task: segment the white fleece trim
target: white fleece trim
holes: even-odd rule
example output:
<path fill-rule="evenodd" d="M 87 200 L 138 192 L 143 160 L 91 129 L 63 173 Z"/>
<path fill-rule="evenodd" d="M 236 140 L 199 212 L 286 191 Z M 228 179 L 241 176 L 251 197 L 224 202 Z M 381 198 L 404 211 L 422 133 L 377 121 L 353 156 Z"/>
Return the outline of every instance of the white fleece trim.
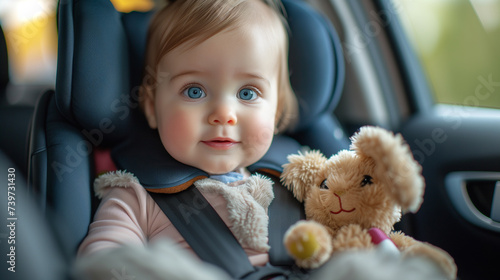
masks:
<path fill-rule="evenodd" d="M 119 171 L 112 171 L 104 174 L 95 179 L 94 184 L 94 189 L 95 193 L 98 198 L 102 198 L 104 195 L 107 188 L 112 187 L 121 187 L 125 188 L 130 187 L 131 184 L 140 184 L 138 179 L 132 173 L 125 171 L 117 170 Z"/>
<path fill-rule="evenodd" d="M 233 233 L 242 246 L 250 248 L 260 252 L 267 252 L 270 248 L 268 244 L 268 221 L 267 208 L 274 197 L 272 189 L 273 184 L 271 180 L 261 175 L 252 176 L 242 184 L 237 186 L 229 186 L 219 181 L 211 179 L 203 179 L 195 182 L 195 186 L 203 192 L 222 195 L 227 202 L 228 217 L 231 225 L 230 228 Z"/>
<path fill-rule="evenodd" d="M 250 195 L 267 211 L 268 207 L 274 198 L 273 187 L 273 181 L 263 175 L 259 174 L 251 175 L 247 180 L 246 188 Z"/>

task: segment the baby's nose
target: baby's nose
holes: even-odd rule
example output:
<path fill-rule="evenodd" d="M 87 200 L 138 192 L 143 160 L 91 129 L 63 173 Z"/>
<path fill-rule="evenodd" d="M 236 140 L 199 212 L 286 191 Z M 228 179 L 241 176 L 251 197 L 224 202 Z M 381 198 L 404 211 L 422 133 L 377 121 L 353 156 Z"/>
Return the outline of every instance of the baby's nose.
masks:
<path fill-rule="evenodd" d="M 209 116 L 208 121 L 211 125 L 221 125 L 225 124 L 234 125 L 237 123 L 237 117 L 235 111 L 230 105 L 231 104 L 220 104 L 216 105 L 213 111 Z"/>

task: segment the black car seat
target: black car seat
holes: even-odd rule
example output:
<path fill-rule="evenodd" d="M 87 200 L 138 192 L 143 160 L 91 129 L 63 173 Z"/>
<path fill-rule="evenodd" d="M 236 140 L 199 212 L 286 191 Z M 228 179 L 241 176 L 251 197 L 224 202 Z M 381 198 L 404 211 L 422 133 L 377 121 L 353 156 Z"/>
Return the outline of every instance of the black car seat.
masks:
<path fill-rule="evenodd" d="M 68 252 L 75 252 L 79 244 L 86 234 L 98 201 L 94 197 L 92 185 L 97 174 L 110 169 L 103 162 L 134 173 L 144 185 L 152 189 L 175 187 L 203 174 L 201 171 L 173 162 L 162 146 L 156 132 L 149 128 L 137 104 L 138 87 L 142 77 L 146 32 L 152 12 L 118 13 L 108 0 L 60 1 L 59 20 L 58 72 L 55 92 L 48 92 L 39 100 L 32 125 L 30 146 L 29 185 L 36 194 L 40 203 L 57 223 L 58 238 Z M 263 159 L 249 168 L 252 172 L 259 170 L 278 176 L 287 155 L 298 151 L 301 146 L 305 145 L 329 155 L 348 147 L 348 139 L 337 132 L 343 130 L 333 114 L 341 94 L 344 77 L 344 63 L 339 38 L 331 24 L 309 6 L 301 1 L 283 0 L 290 27 L 290 48 L 289 61 L 292 85 L 300 103 L 300 120 L 293 134 L 276 136 L 269 151 Z"/>

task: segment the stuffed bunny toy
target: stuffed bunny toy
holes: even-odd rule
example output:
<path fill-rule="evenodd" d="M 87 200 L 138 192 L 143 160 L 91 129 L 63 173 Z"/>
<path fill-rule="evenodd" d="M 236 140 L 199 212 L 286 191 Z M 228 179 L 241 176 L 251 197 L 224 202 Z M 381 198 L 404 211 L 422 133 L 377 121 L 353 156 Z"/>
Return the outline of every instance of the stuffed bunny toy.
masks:
<path fill-rule="evenodd" d="M 413 158 L 408 145 L 404 143 L 403 138 L 379 127 L 364 126 L 351 138 L 352 144 L 349 150 L 343 150 L 328 159 L 318 151 L 312 151 L 289 156 L 281 177 L 283 183 L 305 207 L 306 221 L 300 221 L 292 226 L 287 232 L 284 239 L 285 246 L 297 265 L 304 268 L 316 268 L 325 263 L 333 253 L 349 250 L 376 248 L 370 233 L 374 229 L 383 233 L 396 245 L 401 257 L 419 255 L 428 258 L 442 268 L 445 275 L 451 279 L 456 278 L 457 269 L 452 257 L 441 249 L 427 243 L 417 241 L 401 232 L 393 232 L 393 225 L 400 220 L 403 212 L 416 212 L 422 203 L 425 184 L 421 172 L 421 167 Z"/>

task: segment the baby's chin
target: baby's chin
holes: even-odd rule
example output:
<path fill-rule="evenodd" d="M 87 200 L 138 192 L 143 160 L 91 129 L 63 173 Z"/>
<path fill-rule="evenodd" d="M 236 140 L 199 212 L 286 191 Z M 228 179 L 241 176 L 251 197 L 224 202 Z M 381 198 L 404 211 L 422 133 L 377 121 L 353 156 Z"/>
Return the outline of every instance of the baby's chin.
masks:
<path fill-rule="evenodd" d="M 212 175 L 216 175 L 225 174 L 229 172 L 240 172 L 247 169 L 245 168 L 251 165 L 258 161 L 261 158 L 251 155 L 249 156 L 241 154 L 232 154 L 228 153 L 228 154 L 217 155 L 217 154 L 208 156 L 200 155 L 201 156 L 176 157 L 175 153 L 172 157 L 181 163 L 190 166 L 194 167 Z"/>
<path fill-rule="evenodd" d="M 240 172 L 241 168 L 239 167 L 228 167 L 226 168 L 204 168 L 206 169 L 199 168 L 201 169 L 207 173 L 211 175 L 216 175 L 225 174 L 231 172 Z"/>
<path fill-rule="evenodd" d="M 194 166 L 196 167 L 211 175 L 216 175 L 225 174 L 231 172 L 237 172 L 241 173 L 246 171 L 245 167 L 246 165 L 239 164 L 235 164 L 223 163 L 225 164 L 220 164 L 216 165 L 216 164 L 201 166 Z M 252 164 L 247 164 L 249 165 L 253 164 L 251 163 Z"/>

